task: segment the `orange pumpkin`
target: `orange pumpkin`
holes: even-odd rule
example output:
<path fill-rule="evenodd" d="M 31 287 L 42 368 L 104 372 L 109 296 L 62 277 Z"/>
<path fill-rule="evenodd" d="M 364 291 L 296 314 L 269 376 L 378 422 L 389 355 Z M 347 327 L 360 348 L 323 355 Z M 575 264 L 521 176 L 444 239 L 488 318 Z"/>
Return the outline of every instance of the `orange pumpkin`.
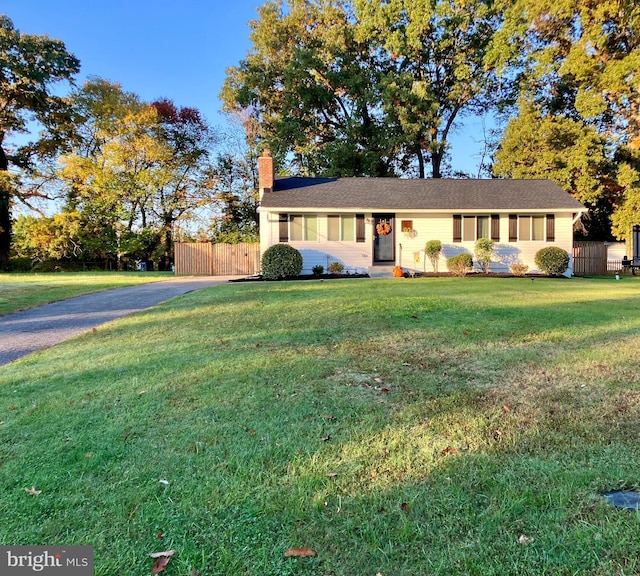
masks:
<path fill-rule="evenodd" d="M 396 277 L 404 277 L 404 274 L 402 268 L 399 266 L 395 266 L 393 270 L 393 276 Z"/>

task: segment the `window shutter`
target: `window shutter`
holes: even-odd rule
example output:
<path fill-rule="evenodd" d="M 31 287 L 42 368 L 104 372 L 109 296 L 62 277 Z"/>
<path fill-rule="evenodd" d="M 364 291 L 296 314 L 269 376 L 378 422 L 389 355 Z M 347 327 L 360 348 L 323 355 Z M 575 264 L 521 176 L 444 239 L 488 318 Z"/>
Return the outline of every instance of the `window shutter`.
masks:
<path fill-rule="evenodd" d="M 462 215 L 453 215 L 453 242 L 462 242 Z"/>
<path fill-rule="evenodd" d="M 518 216 L 514 214 L 509 214 L 509 242 L 517 242 L 518 238 Z"/>
<path fill-rule="evenodd" d="M 279 216 L 279 242 L 283 243 L 284 242 L 288 242 L 288 227 L 289 219 L 288 214 L 282 212 Z"/>
<path fill-rule="evenodd" d="M 546 238 L 547 242 L 555 242 L 555 214 L 547 214 L 546 219 Z"/>
<path fill-rule="evenodd" d="M 365 214 L 356 214 L 356 242 L 365 242 Z"/>
<path fill-rule="evenodd" d="M 491 214 L 491 240 L 498 242 L 500 241 L 500 216 L 496 214 Z"/>

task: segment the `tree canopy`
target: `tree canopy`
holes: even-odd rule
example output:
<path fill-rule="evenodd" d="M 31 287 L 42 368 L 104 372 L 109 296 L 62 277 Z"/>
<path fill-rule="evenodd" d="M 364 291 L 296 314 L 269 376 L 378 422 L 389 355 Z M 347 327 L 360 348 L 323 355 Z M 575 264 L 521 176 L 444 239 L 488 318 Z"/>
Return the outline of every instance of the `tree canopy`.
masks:
<path fill-rule="evenodd" d="M 499 137 L 491 143 L 493 176 L 551 178 L 591 210 L 581 232 L 589 239 L 628 238 L 640 210 L 640 6 L 632 0 L 265 0 L 251 24 L 251 48 L 237 66 L 229 69 L 220 95 L 224 111 L 243 128 L 244 146 L 235 150 L 221 148 L 219 139 L 197 109 L 179 106 L 166 99 L 144 102 L 115 83 L 95 78 L 62 97 L 60 85 L 72 86 L 80 64 L 61 41 L 19 32 L 8 17 L 0 15 L 0 269 L 8 266 L 13 203 L 45 195 L 43 173 L 48 159 L 48 178 L 59 182 L 66 202 L 60 215 L 38 221 L 20 219 L 15 238 L 23 253 L 39 258 L 93 253 L 98 258 L 155 260 L 162 269 L 170 267 L 173 236 L 181 224 L 206 206 L 218 209 L 206 227 L 212 239 L 230 241 L 253 239 L 257 234 L 255 165 L 260 147 L 269 147 L 279 165 L 292 174 L 326 176 L 450 176 L 451 136 L 470 117 L 486 114 L 496 121 Z M 34 132 L 33 121 L 39 136 L 28 142 L 24 135 Z"/>
<path fill-rule="evenodd" d="M 126 93 L 117 85 L 98 79 L 87 83 L 71 97 L 83 121 L 79 131 L 84 137 L 75 148 L 61 157 L 59 175 L 67 195 L 67 209 L 80 213 L 94 230 L 102 245 L 111 247 L 110 253 L 122 255 L 133 252 L 149 263 L 153 252 L 159 251 L 157 258 L 160 269 L 169 269 L 172 261 L 173 230 L 176 223 L 200 207 L 212 201 L 215 181 L 211 169 L 210 156 L 216 140 L 213 132 L 195 108 L 177 108 L 174 103 L 165 99 L 143 104 L 134 94 Z M 130 245 L 135 238 L 135 250 L 124 248 L 123 243 Z"/>
<path fill-rule="evenodd" d="M 560 139 L 551 144 L 556 154 L 565 155 L 566 165 L 546 164 L 549 175 L 579 199 L 584 200 L 592 207 L 609 205 L 615 237 L 628 240 L 632 224 L 638 220 L 637 211 L 640 185 L 640 6 L 634 0 L 519 0 L 504 3 L 505 23 L 497 35 L 490 52 L 490 62 L 504 75 L 519 75 L 521 91 L 527 95 L 530 105 L 523 113 L 534 122 L 529 124 L 529 131 L 543 133 L 553 123 L 555 132 L 570 142 L 565 152 Z M 524 164 L 528 153 L 526 144 L 515 145 L 514 132 L 526 130 L 524 119 L 513 119 L 505 133 L 496 173 L 507 176 L 511 170 L 502 171 L 507 162 Z M 565 182 L 567 164 L 577 173 L 582 171 L 582 184 Z M 520 170 L 523 177 L 536 175 L 536 168 L 531 172 Z M 531 118 L 532 107 L 537 109 L 538 118 Z M 536 162 L 539 168 L 546 161 L 539 157 Z M 550 152 L 549 145 L 542 149 Z"/>
<path fill-rule="evenodd" d="M 67 145 L 74 128 L 70 107 L 67 98 L 56 95 L 54 88 L 61 82 L 71 83 L 80 66 L 79 60 L 68 52 L 63 42 L 43 36 L 20 33 L 6 15 L 0 15 L 0 270 L 8 266 L 11 241 L 11 204 L 17 199 L 27 199 L 29 191 L 20 181 L 20 176 L 26 171 L 32 170 L 36 158 L 52 154 Z M 11 138 L 16 135 L 29 133 L 28 124 L 33 121 L 37 122 L 40 130 L 38 139 L 24 144 L 11 144 Z"/>
<path fill-rule="evenodd" d="M 262 128 L 261 136 L 278 158 L 292 157 L 294 170 L 304 174 L 356 176 L 381 176 L 415 173 L 422 178 L 426 172 L 425 164 L 430 163 L 432 177 L 440 177 L 451 131 L 460 115 L 482 111 L 495 100 L 498 90 L 495 76 L 484 67 L 485 54 L 500 20 L 488 0 L 441 0 L 437 1 L 375 0 L 269 0 L 260 8 L 258 20 L 252 22 L 252 48 L 239 66 L 229 69 L 221 96 L 226 110 L 250 107 L 258 117 Z"/>

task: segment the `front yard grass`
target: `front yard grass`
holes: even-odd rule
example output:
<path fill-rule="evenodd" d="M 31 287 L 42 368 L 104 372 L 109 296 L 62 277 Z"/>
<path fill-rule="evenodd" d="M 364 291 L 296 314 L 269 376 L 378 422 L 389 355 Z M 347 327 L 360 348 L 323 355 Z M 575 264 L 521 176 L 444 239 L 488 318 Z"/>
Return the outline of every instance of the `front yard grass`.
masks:
<path fill-rule="evenodd" d="M 617 488 L 640 488 L 640 279 L 599 279 L 439 278 L 230 284 L 195 292 L 1 368 L 0 377 L 0 544 L 89 544 L 95 547 L 95 576 L 151 574 L 150 552 L 176 550 L 163 575 L 280 575 L 367 576 L 434 575 L 627 575 L 640 573 L 640 513 L 605 505 L 600 493 Z M 317 556 L 285 558 L 291 547 L 311 548 Z"/>
<path fill-rule="evenodd" d="M 171 273 L 133 272 L 75 272 L 71 273 L 60 273 L 0 274 L 0 316 L 36 306 L 97 291 L 168 279 L 175 276 Z"/>

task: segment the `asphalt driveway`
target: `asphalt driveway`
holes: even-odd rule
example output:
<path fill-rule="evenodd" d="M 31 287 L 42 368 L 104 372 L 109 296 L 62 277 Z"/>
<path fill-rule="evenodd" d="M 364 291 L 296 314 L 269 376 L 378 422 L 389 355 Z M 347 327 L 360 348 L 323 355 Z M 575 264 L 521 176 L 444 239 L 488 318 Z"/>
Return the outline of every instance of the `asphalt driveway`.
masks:
<path fill-rule="evenodd" d="M 6 364 L 38 350 L 45 349 L 110 321 L 154 306 L 169 299 L 203 288 L 220 284 L 237 277 L 178 277 L 174 279 L 98 292 L 64 300 L 0 317 L 0 365 Z"/>

